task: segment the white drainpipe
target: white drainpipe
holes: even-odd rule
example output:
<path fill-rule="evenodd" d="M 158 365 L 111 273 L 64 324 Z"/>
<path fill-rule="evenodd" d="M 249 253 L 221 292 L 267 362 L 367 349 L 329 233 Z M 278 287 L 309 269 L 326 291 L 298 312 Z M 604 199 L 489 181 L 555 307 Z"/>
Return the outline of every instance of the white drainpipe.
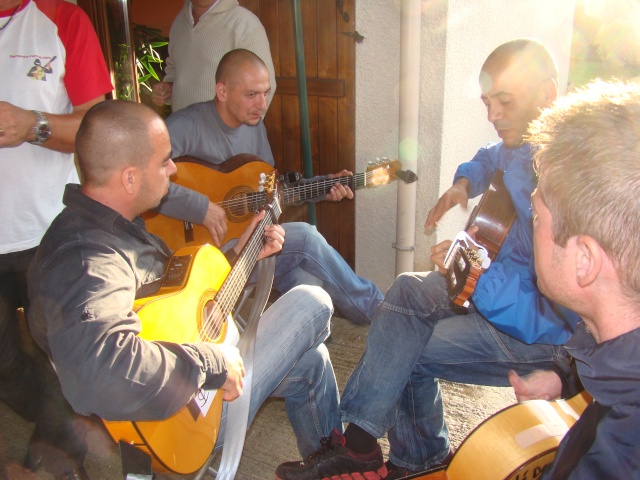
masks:
<path fill-rule="evenodd" d="M 404 170 L 411 170 L 417 174 L 418 132 L 420 80 L 421 0 L 401 0 L 400 65 L 399 114 L 399 156 Z M 416 182 L 408 184 L 397 182 L 398 188 L 397 205 L 396 241 L 393 246 L 396 250 L 396 275 L 405 272 L 414 270 L 414 262 L 416 219 Z"/>

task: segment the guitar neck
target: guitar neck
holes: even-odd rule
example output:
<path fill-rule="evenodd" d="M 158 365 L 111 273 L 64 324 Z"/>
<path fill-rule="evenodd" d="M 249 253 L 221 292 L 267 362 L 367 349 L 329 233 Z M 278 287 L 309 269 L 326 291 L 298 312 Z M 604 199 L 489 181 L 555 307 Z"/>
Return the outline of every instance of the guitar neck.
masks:
<path fill-rule="evenodd" d="M 273 201 L 269 206 L 264 218 L 260 221 L 238 258 L 235 264 L 215 297 L 216 303 L 224 319 L 232 310 L 244 289 L 256 264 L 259 253 L 263 246 L 264 230 L 266 226 L 274 224 L 280 214 L 279 205 L 277 201 Z"/>
<path fill-rule="evenodd" d="M 368 172 L 364 172 L 348 176 L 344 176 L 307 182 L 301 185 L 284 188 L 282 191 L 282 204 L 293 204 L 302 202 L 327 195 L 333 186 L 337 183 L 350 188 L 351 190 L 355 190 L 369 186 L 368 179 L 369 179 Z"/>
<path fill-rule="evenodd" d="M 354 175 L 339 177 L 308 182 L 302 185 L 291 187 L 286 187 L 281 190 L 282 199 L 282 204 L 287 205 L 299 203 L 327 195 L 333 186 L 337 183 L 355 190 L 366 187 L 371 186 L 367 181 L 367 173 L 358 173 Z M 226 210 L 238 210 L 244 212 L 255 211 L 265 204 L 266 193 L 262 192 L 253 192 L 239 198 L 234 198 L 216 203 Z"/>

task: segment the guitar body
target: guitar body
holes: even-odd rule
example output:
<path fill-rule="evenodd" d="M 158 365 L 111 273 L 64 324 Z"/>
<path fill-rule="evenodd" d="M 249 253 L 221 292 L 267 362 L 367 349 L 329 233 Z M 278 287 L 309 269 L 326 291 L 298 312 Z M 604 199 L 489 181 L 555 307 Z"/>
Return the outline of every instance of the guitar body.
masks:
<path fill-rule="evenodd" d="M 495 174 L 492 180 L 489 188 L 483 195 L 480 201 L 472 212 L 465 230 L 472 226 L 478 226 L 479 229 L 476 235 L 476 241 L 487 248 L 490 258 L 494 259 L 507 236 L 514 221 L 515 221 L 516 213 L 511 197 L 504 183 L 503 179 L 504 173 L 499 169 Z"/>
<path fill-rule="evenodd" d="M 483 195 L 480 201 L 471 213 L 465 230 L 477 225 L 478 231 L 475 236 L 475 241 L 486 249 L 490 259 L 494 261 L 516 218 L 516 212 L 510 195 L 503 181 L 503 172 L 499 169 L 495 174 L 488 189 Z M 483 270 L 476 251 L 463 245 L 459 242 L 453 244 L 449 253 L 451 258 L 448 262 L 446 278 L 449 295 L 453 304 L 468 307 L 469 300 L 475 289 L 478 280 Z"/>
<path fill-rule="evenodd" d="M 152 296 L 136 300 L 133 306 L 142 323 L 141 339 L 179 343 L 189 343 L 197 341 L 207 341 L 217 343 L 231 343 L 237 341 L 237 331 L 230 317 L 216 325 L 209 325 L 206 321 L 215 295 L 230 271 L 229 265 L 222 253 L 210 244 L 197 247 L 187 247 L 177 250 L 170 262 L 161 288 Z M 206 461 L 212 452 L 218 435 L 222 410 L 222 397 L 218 391 L 212 404 L 204 415 L 197 406 L 195 398 L 171 417 L 160 421 L 104 421 L 105 425 L 114 440 L 131 443 L 151 456 L 154 471 L 169 471 L 187 475 L 198 470 Z M 202 390 L 201 394 L 211 393 Z"/>
<path fill-rule="evenodd" d="M 543 468 L 554 460 L 558 446 L 565 434 L 577 420 L 591 400 L 587 392 L 583 392 L 567 400 L 559 400 L 551 402 L 536 400 L 519 403 L 502 410 L 483 422 L 464 440 L 447 468 L 414 475 L 408 478 L 426 480 L 534 480 L 540 476 Z"/>
<path fill-rule="evenodd" d="M 274 168 L 253 155 L 244 154 L 233 157 L 220 165 L 214 165 L 189 157 L 181 157 L 174 160 L 178 171 L 172 178 L 172 182 L 194 190 L 208 196 L 211 202 L 223 204 L 227 219 L 227 235 L 223 242 L 239 237 L 248 225 L 257 210 L 263 205 L 255 201 L 259 199 L 255 195 L 261 173 L 270 173 Z M 184 246 L 203 245 L 212 241 L 210 233 L 205 227 L 170 218 L 155 212 L 148 212 L 143 215 L 148 231 L 161 237 L 173 251 Z"/>

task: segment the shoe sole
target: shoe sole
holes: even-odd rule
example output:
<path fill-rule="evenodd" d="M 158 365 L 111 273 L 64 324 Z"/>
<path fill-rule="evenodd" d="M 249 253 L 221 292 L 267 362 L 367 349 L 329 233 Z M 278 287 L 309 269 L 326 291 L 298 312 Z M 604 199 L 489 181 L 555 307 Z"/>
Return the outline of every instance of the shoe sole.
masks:
<path fill-rule="evenodd" d="M 339 475 L 335 475 L 330 477 L 325 477 L 319 480 L 381 480 L 385 478 L 387 474 L 386 466 L 383 465 L 379 470 L 361 473 L 361 472 L 348 473 Z M 276 474 L 275 476 L 275 480 L 282 480 Z"/>

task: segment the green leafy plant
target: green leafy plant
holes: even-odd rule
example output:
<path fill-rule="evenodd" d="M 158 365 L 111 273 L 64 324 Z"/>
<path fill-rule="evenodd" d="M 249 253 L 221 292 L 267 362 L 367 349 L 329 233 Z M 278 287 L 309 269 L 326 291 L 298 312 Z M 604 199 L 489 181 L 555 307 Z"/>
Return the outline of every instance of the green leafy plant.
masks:
<path fill-rule="evenodd" d="M 168 44 L 168 38 L 163 35 L 160 29 L 148 27 L 144 25 L 134 24 L 133 29 L 133 36 L 136 60 L 137 78 L 139 89 L 139 93 L 144 93 L 148 95 L 151 93 L 153 84 L 160 81 L 160 77 L 158 72 L 161 72 L 164 61 L 157 49 L 164 47 Z"/>

